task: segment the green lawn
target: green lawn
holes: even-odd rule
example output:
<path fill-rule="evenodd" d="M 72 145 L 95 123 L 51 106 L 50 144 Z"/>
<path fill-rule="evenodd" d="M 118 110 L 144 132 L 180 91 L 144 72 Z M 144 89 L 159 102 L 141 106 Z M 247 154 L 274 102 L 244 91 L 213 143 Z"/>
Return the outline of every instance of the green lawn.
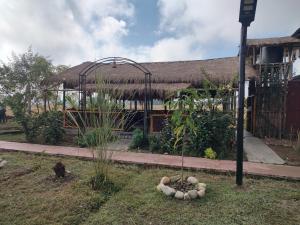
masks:
<path fill-rule="evenodd" d="M 6 141 L 21 142 L 27 142 L 25 136 L 25 134 L 23 133 L 16 133 L 12 134 L 0 134 L 0 140 L 2 141 Z"/>
<path fill-rule="evenodd" d="M 115 165 L 111 167 L 111 178 L 121 190 L 113 195 L 108 195 L 99 191 L 92 191 L 88 185 L 89 178 L 93 173 L 92 162 L 69 158 L 50 157 L 43 155 L 34 155 L 19 153 L 0 152 L 0 157 L 7 160 L 8 164 L 0 170 L 0 224 L 5 225 L 64 224 L 68 225 L 85 224 L 131 224 L 143 225 L 178 224 L 232 225 L 236 224 L 255 225 L 295 225 L 300 224 L 300 182 L 290 182 L 267 179 L 245 179 L 245 189 L 235 189 L 233 177 L 186 171 L 189 175 L 195 175 L 199 180 L 208 184 L 207 194 L 205 198 L 190 202 L 186 202 L 169 198 L 157 192 L 155 188 L 161 177 L 165 175 L 176 175 L 179 171 L 164 169 L 144 169 L 140 167 L 133 166 Z M 59 160 L 66 164 L 67 169 L 71 171 L 73 178 L 66 181 L 53 180 L 52 167 Z"/>

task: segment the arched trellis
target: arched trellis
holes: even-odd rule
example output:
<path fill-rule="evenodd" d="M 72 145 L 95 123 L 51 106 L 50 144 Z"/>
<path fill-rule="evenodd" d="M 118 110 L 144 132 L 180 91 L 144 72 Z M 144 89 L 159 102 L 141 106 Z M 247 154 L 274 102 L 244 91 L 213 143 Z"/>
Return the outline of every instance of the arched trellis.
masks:
<path fill-rule="evenodd" d="M 103 58 L 95 61 L 88 65 L 80 71 L 79 76 L 79 107 L 82 112 L 85 113 L 86 109 L 86 98 L 87 94 L 86 85 L 86 77 L 98 68 L 102 66 L 111 64 L 114 69 L 117 65 L 127 64 L 143 72 L 144 74 L 144 85 L 145 83 L 144 92 L 144 115 L 143 120 L 144 124 L 144 128 L 143 132 L 145 137 L 148 133 L 148 120 L 149 110 L 151 110 L 151 73 L 147 68 L 133 60 L 127 58 L 119 57 L 106 57 L 108 58 Z"/>

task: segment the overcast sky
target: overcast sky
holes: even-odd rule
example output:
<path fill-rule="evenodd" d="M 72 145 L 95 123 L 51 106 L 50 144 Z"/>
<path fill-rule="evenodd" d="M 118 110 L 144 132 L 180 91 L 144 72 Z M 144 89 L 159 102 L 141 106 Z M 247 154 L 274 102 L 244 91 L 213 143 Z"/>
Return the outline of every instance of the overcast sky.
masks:
<path fill-rule="evenodd" d="M 239 6 L 239 0 L 111 0 L 0 0 L 0 60 L 6 62 L 12 51 L 22 53 L 31 45 L 34 51 L 48 57 L 56 64 L 75 65 L 85 61 L 111 56 L 123 56 L 140 62 L 149 61 L 161 61 L 203 59 L 237 55 L 238 50 L 240 26 L 238 22 Z M 249 29 L 248 34 L 250 38 L 280 36 L 290 36 L 300 25 L 300 0 L 258 0 L 256 19 Z"/>

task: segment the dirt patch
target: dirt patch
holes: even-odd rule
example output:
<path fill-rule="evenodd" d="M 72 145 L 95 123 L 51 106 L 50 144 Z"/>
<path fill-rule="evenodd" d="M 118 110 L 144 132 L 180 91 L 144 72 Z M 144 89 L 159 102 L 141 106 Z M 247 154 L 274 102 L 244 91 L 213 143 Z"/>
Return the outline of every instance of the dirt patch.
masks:
<path fill-rule="evenodd" d="M 58 177 L 54 175 L 49 175 L 49 176 L 45 178 L 45 182 L 48 184 L 52 184 L 59 185 L 68 183 L 72 181 L 76 178 L 76 176 L 70 173 L 66 173 L 64 177 Z"/>
<path fill-rule="evenodd" d="M 296 151 L 293 147 L 282 146 L 278 145 L 268 145 L 271 149 L 279 155 L 282 159 L 286 161 L 287 165 L 296 166 L 300 166 L 300 152 Z"/>
<path fill-rule="evenodd" d="M 174 183 L 173 183 L 172 182 L 169 186 L 175 189 L 176 190 L 181 191 L 185 193 L 191 190 L 194 190 L 195 189 L 195 185 L 190 183 L 187 183 L 185 180 L 181 186 L 181 182 L 179 181 Z"/>
<path fill-rule="evenodd" d="M 22 176 L 29 174 L 38 170 L 39 168 L 40 170 L 40 166 L 34 166 L 30 168 L 21 168 L 14 171 L 13 171 L 6 176 L 0 179 L 0 182 L 7 181 L 7 180 L 16 178 Z"/>

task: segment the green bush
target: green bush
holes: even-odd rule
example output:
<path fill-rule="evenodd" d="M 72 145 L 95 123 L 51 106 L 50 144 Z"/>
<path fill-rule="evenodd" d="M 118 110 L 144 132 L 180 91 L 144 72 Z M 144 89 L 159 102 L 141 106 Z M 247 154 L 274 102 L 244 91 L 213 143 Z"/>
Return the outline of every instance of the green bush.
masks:
<path fill-rule="evenodd" d="M 94 128 L 96 129 L 89 130 L 84 133 L 85 134 L 80 135 L 77 139 L 77 144 L 81 147 L 93 147 L 99 145 L 101 134 L 102 136 L 101 128 Z M 111 141 L 113 141 L 117 139 L 117 138 L 112 132 L 111 134 L 110 132 L 108 140 Z"/>
<path fill-rule="evenodd" d="M 143 131 L 140 129 L 135 129 L 133 132 L 132 141 L 130 145 L 130 148 L 133 149 L 142 148 L 148 146 L 148 140 L 144 138 Z"/>
<path fill-rule="evenodd" d="M 159 152 L 161 151 L 161 147 L 160 144 L 161 146 L 160 138 L 158 136 L 154 135 L 150 135 L 149 138 L 149 150 L 152 152 Z"/>
<path fill-rule="evenodd" d="M 196 132 L 190 134 L 190 153 L 193 155 L 204 156 L 204 150 L 210 147 L 215 150 L 219 158 L 224 158 L 228 152 L 232 149 L 232 147 L 234 140 L 234 125 L 233 127 L 234 119 L 231 114 L 222 112 L 206 112 L 199 115 L 200 116 L 195 116 L 194 122 L 196 126 Z"/>
<path fill-rule="evenodd" d="M 44 143 L 49 144 L 55 145 L 62 141 L 64 136 L 65 132 L 63 128 L 63 116 L 62 112 L 56 111 L 50 111 L 42 114 L 41 117 L 43 121 L 42 126 L 42 131 L 44 142 Z"/>
<path fill-rule="evenodd" d="M 187 131 L 187 138 L 184 150 L 184 155 L 193 156 L 205 156 L 204 150 L 211 147 L 216 153 L 218 158 L 224 158 L 227 154 L 232 149 L 234 141 L 234 119 L 232 114 L 223 112 L 218 112 L 204 112 L 194 113 L 192 121 L 195 127 L 194 131 Z M 162 130 L 160 140 L 161 138 L 161 145 L 162 151 L 170 154 L 174 154 L 178 155 L 182 153 L 181 152 L 182 143 L 180 141 L 174 149 L 175 137 L 174 131 L 176 128 L 176 124 L 172 123 L 172 121 L 168 121 Z"/>
<path fill-rule="evenodd" d="M 211 148 L 207 148 L 204 152 L 204 157 L 208 159 L 216 159 L 217 157 L 217 155 L 215 151 Z"/>

